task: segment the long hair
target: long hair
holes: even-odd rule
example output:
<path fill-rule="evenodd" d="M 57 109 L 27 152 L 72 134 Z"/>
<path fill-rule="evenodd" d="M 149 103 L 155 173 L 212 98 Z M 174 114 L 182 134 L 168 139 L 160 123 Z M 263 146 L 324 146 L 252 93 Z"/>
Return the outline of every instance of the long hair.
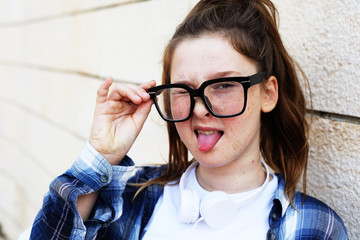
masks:
<path fill-rule="evenodd" d="M 218 33 L 223 35 L 232 45 L 236 51 L 254 60 L 261 71 L 265 72 L 264 80 L 274 75 L 278 81 L 278 102 L 273 111 L 261 114 L 260 137 L 260 150 L 265 161 L 276 173 L 284 174 L 285 182 L 285 191 L 291 202 L 294 194 L 296 185 L 303 173 L 304 192 L 306 189 L 306 172 L 308 153 L 308 125 L 305 117 L 306 111 L 305 100 L 299 83 L 298 70 L 309 87 L 307 79 L 300 68 L 288 54 L 283 44 L 278 31 L 277 18 L 277 10 L 271 1 L 267 0 L 202 0 L 194 7 L 181 24 L 177 28 L 172 38 L 166 47 L 163 58 L 163 70 L 162 79 L 163 83 L 170 83 L 171 67 L 172 56 L 179 43 L 185 39 L 195 38 L 208 33 Z M 174 123 L 167 123 L 169 142 L 169 161 L 167 169 L 161 176 L 145 184 L 148 185 L 154 183 L 163 184 L 178 179 L 188 166 L 188 151 L 178 135 Z"/>

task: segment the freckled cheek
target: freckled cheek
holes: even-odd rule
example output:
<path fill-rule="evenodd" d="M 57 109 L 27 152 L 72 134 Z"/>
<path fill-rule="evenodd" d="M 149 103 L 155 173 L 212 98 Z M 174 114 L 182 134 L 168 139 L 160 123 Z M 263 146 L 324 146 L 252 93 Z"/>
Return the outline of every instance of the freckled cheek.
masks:
<path fill-rule="evenodd" d="M 245 130 L 249 131 L 251 129 L 255 130 L 254 129 L 258 127 L 260 127 L 261 111 L 261 106 L 260 97 L 257 91 L 249 91 L 248 99 L 246 108 L 243 114 L 241 115 L 243 123 L 248 128 Z"/>
<path fill-rule="evenodd" d="M 192 137 L 193 133 L 189 120 L 188 121 L 176 123 L 175 124 L 177 131 L 181 139 L 184 143 L 188 141 Z"/>
<path fill-rule="evenodd" d="M 256 107 L 257 103 L 258 105 L 257 99 L 258 97 L 252 90 L 248 95 L 247 103 L 245 112 L 243 113 L 245 114 L 249 114 L 249 113 L 254 111 Z"/>
<path fill-rule="evenodd" d="M 232 138 L 236 140 L 233 144 L 234 149 L 239 149 L 243 143 L 248 141 L 249 136 L 248 129 L 247 131 L 248 127 L 246 126 L 240 129 L 236 132 L 237 134 Z"/>
<path fill-rule="evenodd" d="M 250 87 L 248 91 L 247 102 L 247 106 L 249 106 L 249 109 L 253 111 L 256 110 L 257 112 L 257 110 L 261 111 L 261 107 L 263 94 L 261 90 L 261 86 L 260 85 L 256 85 L 251 87 Z"/>
<path fill-rule="evenodd" d="M 255 112 L 251 111 L 252 107 L 249 107 L 249 111 L 246 111 L 241 115 L 237 117 L 226 119 L 225 122 L 224 121 L 227 131 L 227 139 L 229 139 L 230 140 L 232 149 L 235 150 L 241 149 L 244 144 L 249 141 L 252 137 L 253 133 L 257 131 L 257 126 L 258 126 L 260 122 L 260 118 L 255 116 Z"/>

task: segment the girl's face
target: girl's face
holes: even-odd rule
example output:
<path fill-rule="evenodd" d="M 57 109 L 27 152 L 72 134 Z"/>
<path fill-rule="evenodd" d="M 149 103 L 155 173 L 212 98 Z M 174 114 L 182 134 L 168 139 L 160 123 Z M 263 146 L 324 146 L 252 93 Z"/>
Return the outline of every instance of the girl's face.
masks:
<path fill-rule="evenodd" d="M 180 122 L 175 124 L 180 137 L 190 152 L 201 165 L 211 168 L 225 167 L 242 165 L 242 163 L 258 161 L 260 156 L 260 116 L 266 93 L 261 83 L 248 88 L 248 96 L 246 110 L 242 115 L 236 117 L 226 118 L 219 118 L 215 117 L 209 113 L 201 99 L 197 98 L 194 110 L 191 118 L 184 122 Z M 182 41 L 177 47 L 173 55 L 171 69 L 171 83 L 185 83 L 193 88 L 197 88 L 206 80 L 223 77 L 238 76 L 249 76 L 258 72 L 257 66 L 255 62 L 243 55 L 238 53 L 226 39 L 219 34 L 205 34 L 195 38 L 189 38 Z"/>

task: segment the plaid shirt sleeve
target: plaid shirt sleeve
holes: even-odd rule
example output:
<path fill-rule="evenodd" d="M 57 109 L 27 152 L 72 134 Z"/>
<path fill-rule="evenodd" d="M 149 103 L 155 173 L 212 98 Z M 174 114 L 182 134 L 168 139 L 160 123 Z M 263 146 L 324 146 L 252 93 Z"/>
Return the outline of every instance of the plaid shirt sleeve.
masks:
<path fill-rule="evenodd" d="M 134 163 L 127 155 L 121 162 L 119 166 L 112 166 L 87 142 L 85 147 L 80 156 L 69 170 L 62 175 L 56 178 L 50 185 L 50 191 L 45 195 L 42 208 L 36 217 L 33 225 L 30 239 L 94 239 L 99 229 L 106 226 L 119 219 L 122 213 L 122 206 L 123 202 L 121 195 L 125 188 L 126 184 L 134 169 Z M 83 222 L 77 210 L 76 201 L 78 196 L 91 193 L 100 190 L 100 194 L 92 212 L 89 220 Z"/>

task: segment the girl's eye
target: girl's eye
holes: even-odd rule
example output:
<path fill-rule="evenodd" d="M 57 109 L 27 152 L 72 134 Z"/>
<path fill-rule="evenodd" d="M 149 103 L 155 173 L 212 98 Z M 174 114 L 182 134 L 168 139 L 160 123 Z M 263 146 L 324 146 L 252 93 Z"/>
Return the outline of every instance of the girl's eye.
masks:
<path fill-rule="evenodd" d="M 227 83 L 223 84 L 222 83 L 219 87 L 219 88 L 223 88 L 223 89 L 232 87 L 234 85 Z"/>
<path fill-rule="evenodd" d="M 188 91 L 184 89 L 174 89 L 172 92 L 173 95 L 181 95 L 188 94 Z"/>
<path fill-rule="evenodd" d="M 215 85 L 213 88 L 216 89 L 227 89 L 233 87 L 234 85 L 233 83 L 225 82 L 224 83 L 220 83 Z"/>

